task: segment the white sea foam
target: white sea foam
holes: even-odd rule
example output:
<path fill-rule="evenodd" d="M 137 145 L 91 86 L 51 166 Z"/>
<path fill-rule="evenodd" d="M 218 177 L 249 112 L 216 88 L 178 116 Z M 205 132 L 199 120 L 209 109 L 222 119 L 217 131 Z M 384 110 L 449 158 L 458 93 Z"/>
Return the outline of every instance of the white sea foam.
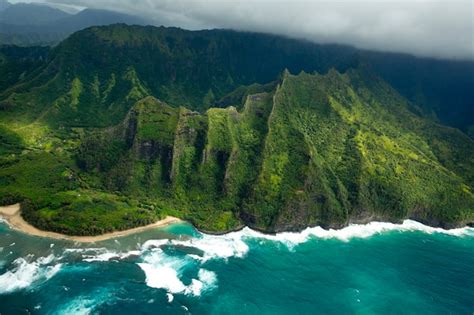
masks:
<path fill-rule="evenodd" d="M 187 241 L 172 241 L 172 243 L 201 249 L 204 253 L 204 260 L 211 258 L 217 258 L 242 257 L 248 250 L 248 246 L 243 242 L 247 239 L 259 239 L 282 243 L 291 248 L 297 245 L 305 242 L 312 238 L 327 239 L 337 239 L 346 242 L 354 238 L 367 238 L 379 234 L 394 231 L 404 232 L 415 231 L 423 232 L 429 234 L 437 233 L 461 237 L 464 236 L 474 236 L 474 228 L 467 227 L 447 230 L 440 228 L 429 227 L 413 220 L 406 220 L 401 224 L 396 224 L 384 222 L 373 222 L 366 224 L 353 224 L 341 229 L 324 229 L 320 227 L 315 227 L 307 228 L 300 232 L 285 232 L 274 234 L 264 234 L 253 230 L 247 227 L 239 231 L 220 236 L 205 235 L 201 238 L 194 239 Z"/>
<path fill-rule="evenodd" d="M 217 277 L 215 273 L 211 271 L 204 269 L 200 269 L 198 273 L 198 279 L 192 279 L 192 283 L 186 288 L 185 293 L 190 294 L 196 296 L 200 296 L 202 292 L 210 290 L 217 286 Z"/>
<path fill-rule="evenodd" d="M 146 283 L 149 287 L 166 289 L 168 291 L 172 293 L 179 293 L 185 291 L 186 287 L 179 278 L 176 270 L 168 266 L 155 266 L 151 264 L 145 263 L 138 263 L 139 267 L 145 272 L 146 278 Z"/>
<path fill-rule="evenodd" d="M 430 234 L 438 233 L 455 236 L 465 236 L 470 235 L 474 236 L 474 228 L 467 227 L 463 228 L 447 230 L 440 228 L 433 228 L 412 220 L 406 220 L 401 224 L 396 224 L 384 222 L 373 222 L 366 224 L 353 224 L 341 229 L 324 229 L 320 227 L 314 227 L 308 228 L 300 232 L 285 232 L 274 234 L 264 234 L 253 230 L 247 227 L 239 231 L 221 235 L 212 235 L 202 234 L 198 237 L 185 240 L 177 239 L 169 240 L 165 239 L 159 240 L 149 240 L 142 245 L 142 250 L 146 250 L 152 248 L 158 248 L 164 245 L 170 245 L 194 248 L 202 251 L 202 255 L 192 254 L 188 254 L 189 257 L 202 263 L 212 259 L 227 259 L 231 257 L 243 258 L 249 250 L 249 248 L 245 241 L 249 239 L 258 239 L 281 243 L 285 245 L 290 249 L 313 238 L 320 239 L 336 239 L 346 242 L 355 238 L 367 238 L 379 234 L 394 231 L 404 232 L 411 231 L 418 231 Z"/>
<path fill-rule="evenodd" d="M 447 230 L 440 228 L 429 227 L 413 220 L 406 220 L 401 224 L 396 224 L 384 222 L 371 222 L 367 224 L 352 224 L 344 228 L 336 230 L 332 229 L 326 230 L 320 227 L 316 227 L 308 228 L 300 232 L 285 232 L 272 235 L 263 234 L 252 230 L 249 228 L 244 228 L 240 233 L 242 239 L 249 238 L 258 238 L 285 243 L 287 246 L 293 246 L 305 242 L 310 238 L 331 239 L 338 239 L 342 241 L 348 241 L 354 238 L 367 238 L 374 235 L 394 231 L 404 232 L 413 231 L 419 231 L 429 234 L 438 233 L 456 236 L 465 236 L 470 235 L 474 236 L 474 228 L 467 227 L 455 229 Z"/>
<path fill-rule="evenodd" d="M 201 256 L 193 254 L 188 254 L 189 257 L 195 260 L 199 261 L 204 262 L 204 258 Z"/>
<path fill-rule="evenodd" d="M 199 296 L 205 291 L 217 287 L 217 278 L 216 273 L 200 268 L 197 279 L 192 279 L 189 285 L 184 284 L 180 278 L 182 270 L 191 261 L 197 262 L 201 265 L 212 259 L 228 259 L 232 257 L 241 258 L 245 256 L 249 250 L 246 241 L 253 239 L 282 243 L 290 249 L 311 239 L 335 239 L 346 242 L 355 238 L 367 238 L 380 233 L 417 231 L 430 234 L 437 233 L 455 236 L 474 236 L 474 228 L 464 228 L 448 230 L 430 227 L 411 220 L 406 220 L 401 224 L 397 224 L 381 222 L 372 222 L 364 225 L 358 224 L 353 224 L 338 230 L 330 229 L 326 230 L 320 227 L 308 228 L 300 232 L 285 232 L 272 235 L 260 233 L 247 227 L 239 231 L 217 236 L 213 235 L 202 234 L 197 237 L 188 239 L 173 239 L 149 240 L 140 247 L 145 258 L 143 262 L 137 265 L 145 272 L 147 285 L 151 287 L 165 289 L 170 295 L 178 293 Z M 184 258 L 167 256 L 160 247 L 165 245 L 180 246 L 198 249 L 202 254 L 190 253 Z"/>
<path fill-rule="evenodd" d="M 171 245 L 176 245 L 195 248 L 201 250 L 204 254 L 199 259 L 197 255 L 193 255 L 190 257 L 200 260 L 204 262 L 210 259 L 220 258 L 225 259 L 232 257 L 236 257 L 241 258 L 248 252 L 249 248 L 247 244 L 242 239 L 242 233 L 240 232 L 234 232 L 223 235 L 208 235 L 204 234 L 200 237 L 187 240 L 171 240 Z"/>
<path fill-rule="evenodd" d="M 93 255 L 85 255 L 83 261 L 90 262 L 103 262 L 113 260 L 121 260 L 134 256 L 139 256 L 141 252 L 139 251 L 131 251 L 123 253 L 120 253 L 111 251 L 109 252 L 105 252 L 101 254 Z"/>
<path fill-rule="evenodd" d="M 133 250 L 131 251 L 130 251 L 123 253 L 120 255 L 120 259 L 123 259 L 135 256 L 139 256 L 141 253 L 141 251 L 137 250 Z"/>
<path fill-rule="evenodd" d="M 282 243 L 286 245 L 290 249 L 313 238 L 322 239 L 336 239 L 346 242 L 354 238 L 367 238 L 379 234 L 394 231 L 404 232 L 411 231 L 418 231 L 430 234 L 437 233 L 456 236 L 474 235 L 474 228 L 467 227 L 463 228 L 447 230 L 440 228 L 433 228 L 412 220 L 406 220 L 401 224 L 396 224 L 384 222 L 373 222 L 366 224 L 353 224 L 341 229 L 324 229 L 320 227 L 314 227 L 308 228 L 300 232 L 285 232 L 274 234 L 264 234 L 253 230 L 247 227 L 239 231 L 221 235 L 212 235 L 202 234 L 198 237 L 185 240 L 149 240 L 141 247 L 145 249 L 162 246 L 168 244 L 199 249 L 203 255 L 189 254 L 188 256 L 198 261 L 205 262 L 211 259 L 227 259 L 231 257 L 241 258 L 248 252 L 249 248 L 245 241 L 249 239 L 258 239 Z"/>
<path fill-rule="evenodd" d="M 13 262 L 14 268 L 8 271 L 0 276 L 0 294 L 7 293 L 27 288 L 36 283 L 47 280 L 54 276 L 61 268 L 61 264 L 53 264 L 55 257 L 52 255 L 45 257 L 40 257 L 35 261 L 31 261 L 32 256 L 28 256 L 25 258 L 18 258 Z"/>
<path fill-rule="evenodd" d="M 203 287 L 203 283 L 200 281 L 196 279 L 192 279 L 192 283 L 185 289 L 185 294 L 189 295 L 200 296 Z"/>
<path fill-rule="evenodd" d="M 105 252 L 105 253 L 94 255 L 84 255 L 83 261 L 90 262 L 103 262 L 108 261 L 114 258 L 118 258 L 118 257 L 117 253 L 113 252 Z"/>
<path fill-rule="evenodd" d="M 142 251 L 134 250 L 126 252 L 118 252 L 104 248 L 69 248 L 64 251 L 64 253 L 73 253 L 80 254 L 83 261 L 88 262 L 104 262 L 114 260 L 120 260 L 134 256 L 139 256 Z"/>
<path fill-rule="evenodd" d="M 185 259 L 168 256 L 159 248 L 155 248 L 152 252 L 146 255 L 143 262 L 137 265 L 144 271 L 146 278 L 146 283 L 149 287 L 165 289 L 170 293 L 181 293 L 186 290 L 186 286 L 179 278 L 179 274 L 186 263 Z"/>
<path fill-rule="evenodd" d="M 185 257 L 176 257 L 170 256 L 165 253 L 159 248 L 155 248 L 144 256 L 143 262 L 137 265 L 144 271 L 146 278 L 146 284 L 150 287 L 155 288 L 164 289 L 168 292 L 167 296 L 169 303 L 174 299 L 173 294 L 183 294 L 196 296 L 200 296 L 202 292 L 209 290 L 215 287 L 217 282 L 217 277 L 214 272 L 203 269 L 199 270 L 197 279 L 192 279 L 189 285 L 184 284 L 181 278 L 183 270 L 192 262 Z"/>
<path fill-rule="evenodd" d="M 158 240 L 149 240 L 147 241 L 141 246 L 142 250 L 147 250 L 153 248 L 158 248 L 164 245 L 170 244 L 168 243 L 171 242 L 167 239 L 160 239 Z"/>
<path fill-rule="evenodd" d="M 107 249 L 103 248 L 66 248 L 65 250 L 64 248 L 64 253 L 80 253 L 95 252 L 99 252 Z"/>

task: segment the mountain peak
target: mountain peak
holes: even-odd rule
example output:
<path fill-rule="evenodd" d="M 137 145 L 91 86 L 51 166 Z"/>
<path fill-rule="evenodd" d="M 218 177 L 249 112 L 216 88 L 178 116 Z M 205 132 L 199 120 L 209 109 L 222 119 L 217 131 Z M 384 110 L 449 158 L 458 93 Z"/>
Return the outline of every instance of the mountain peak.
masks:
<path fill-rule="evenodd" d="M 40 25 L 45 24 L 62 19 L 71 15 L 63 11 L 46 5 L 35 3 L 18 3 L 16 4 L 8 5 L 4 10 L 0 11 L 0 21 L 4 23 L 15 25 Z"/>

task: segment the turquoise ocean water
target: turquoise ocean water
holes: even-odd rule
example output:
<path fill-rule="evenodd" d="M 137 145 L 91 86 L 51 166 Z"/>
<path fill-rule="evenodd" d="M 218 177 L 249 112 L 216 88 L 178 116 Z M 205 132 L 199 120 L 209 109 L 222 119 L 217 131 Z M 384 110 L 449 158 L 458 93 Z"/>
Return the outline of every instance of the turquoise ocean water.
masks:
<path fill-rule="evenodd" d="M 298 233 L 285 233 L 267 237 L 249 229 L 221 236 L 203 235 L 187 224 L 180 224 L 117 239 L 91 244 L 83 244 L 28 236 L 12 230 L 5 223 L 0 223 L 0 314 L 267 314 L 474 314 L 474 229 L 467 228 L 447 231 L 427 227 L 412 221 L 406 221 L 400 225 L 380 223 L 349 227 L 338 231 L 330 231 L 314 228 Z"/>

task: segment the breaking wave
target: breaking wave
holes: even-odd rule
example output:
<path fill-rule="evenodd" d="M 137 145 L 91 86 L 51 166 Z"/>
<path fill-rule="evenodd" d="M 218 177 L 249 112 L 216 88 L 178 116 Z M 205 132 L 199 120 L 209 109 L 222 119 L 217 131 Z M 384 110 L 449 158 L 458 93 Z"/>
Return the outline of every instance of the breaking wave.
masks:
<path fill-rule="evenodd" d="M 353 224 L 341 229 L 325 229 L 318 227 L 307 228 L 300 232 L 284 232 L 271 235 L 258 232 L 246 227 L 241 231 L 234 233 L 239 233 L 240 239 L 251 238 L 256 238 L 279 242 L 283 243 L 289 246 L 297 245 L 305 242 L 312 238 L 327 239 L 337 239 L 346 242 L 354 238 L 367 238 L 375 235 L 394 231 L 403 232 L 413 232 L 417 231 L 429 234 L 437 233 L 460 237 L 465 236 L 474 236 L 474 228 L 466 227 L 455 229 L 446 230 L 446 229 L 430 227 L 416 221 L 410 220 L 404 220 L 402 224 L 397 224 L 385 222 L 371 222 L 367 224 Z"/>
<path fill-rule="evenodd" d="M 197 237 L 186 239 L 163 239 L 146 241 L 141 247 L 142 253 L 146 253 L 143 262 L 137 264 L 144 271 L 146 278 L 146 283 L 149 287 L 164 289 L 168 292 L 168 301 L 174 300 L 172 294 L 180 293 L 190 295 L 199 296 L 203 292 L 216 287 L 217 277 L 214 272 L 200 268 L 196 279 L 192 279 L 190 284 L 186 285 L 181 279 L 182 271 L 191 263 L 189 259 L 201 265 L 212 259 L 242 258 L 248 253 L 249 247 L 246 241 L 253 239 L 282 243 L 291 249 L 311 239 L 335 239 L 346 242 L 356 238 L 367 238 L 379 234 L 397 231 L 402 232 L 417 231 L 430 234 L 437 233 L 455 236 L 474 236 L 474 228 L 464 228 L 448 230 L 430 227 L 412 220 L 406 220 L 401 224 L 397 224 L 381 222 L 373 222 L 366 224 L 353 224 L 338 230 L 332 229 L 326 230 L 320 227 L 308 228 L 300 232 L 285 232 L 272 235 L 260 233 L 247 227 L 241 230 L 222 235 L 215 235 L 201 234 Z M 167 255 L 162 249 L 163 246 L 183 247 L 198 250 L 201 254 L 187 253 L 185 257 L 175 257 Z"/>
<path fill-rule="evenodd" d="M 213 259 L 227 259 L 231 257 L 241 258 L 245 256 L 249 249 L 248 245 L 245 241 L 251 239 L 257 239 L 278 242 L 284 244 L 290 248 L 303 243 L 311 239 L 336 239 L 346 242 L 356 238 L 367 238 L 379 234 L 391 232 L 421 232 L 429 234 L 437 233 L 460 237 L 467 236 L 474 236 L 474 228 L 467 227 L 447 230 L 440 228 L 429 227 L 413 220 L 406 220 L 401 224 L 396 224 L 384 222 L 373 222 L 366 224 L 353 224 L 341 229 L 324 229 L 320 227 L 315 227 L 307 228 L 300 232 L 285 232 L 274 234 L 264 234 L 246 227 L 242 230 L 222 235 L 214 235 L 202 234 L 198 237 L 185 240 L 179 239 L 175 239 L 149 240 L 143 244 L 142 249 L 158 248 L 165 245 L 169 245 L 193 248 L 200 250 L 203 255 L 189 254 L 187 255 L 196 260 L 203 262 Z"/>
<path fill-rule="evenodd" d="M 103 247 L 101 248 L 71 248 L 65 249 L 64 254 L 69 255 L 79 255 L 82 260 L 86 262 L 104 262 L 116 260 L 120 260 L 135 256 L 139 256 L 141 253 L 141 251 L 136 250 L 125 252 L 120 252 L 114 251 Z"/>
<path fill-rule="evenodd" d="M 174 300 L 173 294 L 183 294 L 193 296 L 199 296 L 204 292 L 214 289 L 217 285 L 217 277 L 215 273 L 201 267 L 209 260 L 217 259 L 242 258 L 249 252 L 248 240 L 254 239 L 280 243 L 285 245 L 290 249 L 311 239 L 335 239 L 346 242 L 356 238 L 367 238 L 379 234 L 391 232 L 403 232 L 416 231 L 430 234 L 437 233 L 455 236 L 474 236 L 474 228 L 464 228 L 448 230 L 430 227 L 411 220 L 406 220 L 401 224 L 397 224 L 382 222 L 373 222 L 366 224 L 353 224 L 339 230 L 331 229 L 326 230 L 320 227 L 308 228 L 300 232 L 284 232 L 271 235 L 258 232 L 247 227 L 241 230 L 222 235 L 210 235 L 201 233 L 196 237 L 190 237 L 186 239 L 165 239 L 149 240 L 145 242 L 136 250 L 125 252 L 111 251 L 105 248 L 93 248 L 69 249 L 65 252 L 80 254 L 84 262 L 98 262 L 124 259 L 130 257 L 140 257 L 141 261 L 136 263 L 145 274 L 145 282 L 149 287 L 167 290 L 167 298 L 170 303 Z M 192 249 L 184 255 L 179 257 L 168 254 L 162 249 L 167 246 Z M 186 283 L 183 279 L 183 272 L 188 268 L 195 268 L 196 263 L 198 267 L 197 276 Z"/>
<path fill-rule="evenodd" d="M 33 285 L 47 280 L 54 276 L 60 269 L 62 265 L 59 263 L 54 263 L 56 259 L 54 255 L 50 255 L 46 257 L 41 257 L 33 261 L 33 256 L 30 255 L 24 258 L 20 257 L 13 261 L 13 269 L 6 272 L 0 276 L 0 294 L 8 293 L 27 288 Z"/>
<path fill-rule="evenodd" d="M 201 268 L 198 272 L 197 278 L 191 279 L 191 283 L 186 285 L 181 278 L 184 270 L 191 265 L 191 261 L 186 257 L 178 257 L 170 256 L 165 253 L 159 248 L 153 248 L 150 252 L 146 254 L 142 262 L 137 265 L 145 272 L 146 279 L 146 283 L 149 287 L 167 290 L 167 297 L 170 304 L 173 300 L 173 294 L 183 294 L 195 296 L 199 296 L 204 292 L 212 289 L 216 287 L 217 277 L 214 272 Z"/>
<path fill-rule="evenodd" d="M 312 227 L 299 232 L 284 232 L 271 235 L 258 232 L 247 227 L 239 231 L 217 236 L 200 233 L 195 237 L 149 240 L 131 250 L 123 252 L 102 247 L 92 248 L 69 248 L 64 250 L 59 258 L 53 255 L 37 258 L 31 255 L 14 260 L 9 270 L 0 275 L 0 294 L 7 293 L 27 288 L 46 281 L 55 275 L 61 268 L 63 261 L 78 260 L 89 263 L 116 261 L 131 258 L 144 273 L 147 286 L 166 290 L 168 302 L 172 303 L 174 299 L 174 294 L 182 294 L 190 296 L 200 296 L 217 287 L 218 277 L 213 271 L 207 269 L 207 263 L 211 260 L 227 260 L 231 258 L 244 258 L 249 251 L 250 240 L 257 240 L 282 244 L 290 249 L 311 239 L 335 239 L 345 242 L 358 238 L 368 238 L 377 234 L 403 232 L 420 232 L 430 234 L 437 233 L 459 237 L 474 236 L 474 228 L 467 227 L 463 228 L 448 230 L 430 227 L 411 220 L 406 220 L 401 224 L 397 224 L 381 222 L 373 222 L 366 224 L 354 224 L 338 230 L 330 229 L 326 230 L 320 227 Z M 180 251 L 180 256 L 164 249 L 168 247 L 185 249 Z M 90 303 L 86 299 L 77 302 L 87 310 Z"/>

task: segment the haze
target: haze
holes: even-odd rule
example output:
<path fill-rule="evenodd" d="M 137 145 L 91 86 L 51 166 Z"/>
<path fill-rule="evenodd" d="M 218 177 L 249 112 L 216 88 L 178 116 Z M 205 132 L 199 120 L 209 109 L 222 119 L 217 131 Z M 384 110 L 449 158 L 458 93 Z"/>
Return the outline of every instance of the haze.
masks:
<path fill-rule="evenodd" d="M 286 1 L 255 0 L 229 1 L 145 0 L 141 1 L 133 0 L 44 0 L 36 2 L 43 2 L 75 8 L 87 7 L 92 8 L 114 10 L 147 18 L 151 24 L 182 27 L 188 29 L 228 28 L 238 30 L 272 33 L 324 43 L 348 44 L 365 49 L 408 53 L 420 56 L 461 59 L 474 59 L 473 15 L 474 11 L 472 1 L 433 1 L 429 0 L 407 1 Z"/>

